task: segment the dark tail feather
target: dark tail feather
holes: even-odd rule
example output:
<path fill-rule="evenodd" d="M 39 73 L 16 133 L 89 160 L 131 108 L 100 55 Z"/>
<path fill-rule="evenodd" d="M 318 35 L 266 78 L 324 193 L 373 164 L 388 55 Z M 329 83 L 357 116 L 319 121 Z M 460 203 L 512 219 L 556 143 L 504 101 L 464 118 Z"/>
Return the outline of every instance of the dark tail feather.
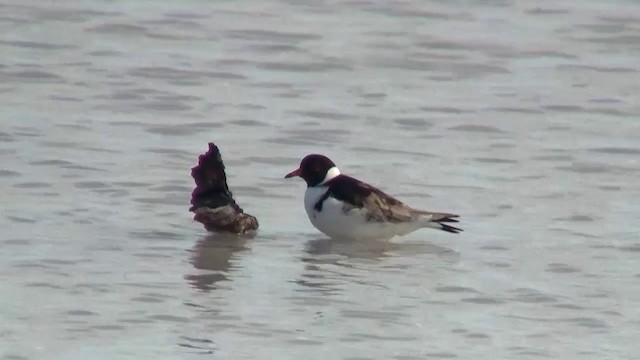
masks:
<path fill-rule="evenodd" d="M 421 211 L 421 214 L 428 215 L 430 216 L 430 224 L 426 226 L 452 233 L 458 233 L 463 231 L 462 229 L 446 224 L 447 223 L 456 223 L 460 222 L 456 219 L 460 216 L 459 215 L 444 213 L 436 213 Z"/>
<path fill-rule="evenodd" d="M 441 230 L 448 232 L 457 234 L 458 233 L 463 231 L 462 229 L 448 225 L 438 222 L 441 226 Z"/>
<path fill-rule="evenodd" d="M 458 215 L 452 215 L 454 216 L 452 217 L 448 217 L 436 220 L 433 221 L 442 222 L 458 223 L 460 221 L 454 218 L 453 217 L 458 217 Z"/>

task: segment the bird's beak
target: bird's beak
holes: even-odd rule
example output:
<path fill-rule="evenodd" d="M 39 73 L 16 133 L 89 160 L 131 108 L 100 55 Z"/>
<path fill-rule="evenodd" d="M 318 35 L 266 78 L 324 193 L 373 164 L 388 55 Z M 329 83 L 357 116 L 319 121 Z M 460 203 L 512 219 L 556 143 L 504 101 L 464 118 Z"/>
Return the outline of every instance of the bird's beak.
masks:
<path fill-rule="evenodd" d="M 297 169 L 291 172 L 286 175 L 285 174 L 285 178 L 289 178 L 299 176 L 301 175 L 301 169 Z"/>

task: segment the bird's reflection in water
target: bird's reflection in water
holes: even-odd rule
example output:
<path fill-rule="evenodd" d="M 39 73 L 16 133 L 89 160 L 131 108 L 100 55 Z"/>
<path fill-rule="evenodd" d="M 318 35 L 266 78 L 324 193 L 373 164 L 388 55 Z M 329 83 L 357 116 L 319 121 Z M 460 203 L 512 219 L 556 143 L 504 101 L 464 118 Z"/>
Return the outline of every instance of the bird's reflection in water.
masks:
<path fill-rule="evenodd" d="M 399 268 L 409 266 L 406 261 L 386 261 L 393 258 L 404 257 L 413 257 L 417 255 L 430 255 L 438 257 L 457 258 L 457 253 L 451 249 L 426 242 L 397 242 L 386 240 L 351 241 L 335 240 L 323 238 L 310 240 L 306 243 L 305 250 L 306 254 L 300 260 L 306 265 L 300 279 L 294 281 L 309 290 L 328 294 L 340 291 L 341 285 L 345 282 L 365 283 L 371 286 L 385 286 L 369 276 L 364 274 L 384 268 L 388 271 L 395 267 Z M 381 262 L 385 262 L 384 267 L 376 266 Z"/>
<path fill-rule="evenodd" d="M 350 259 L 358 259 L 362 261 L 380 261 L 386 258 L 394 256 L 422 254 L 450 254 L 454 252 L 450 249 L 425 242 L 396 242 L 388 240 L 376 240 L 356 241 L 336 240 L 324 238 L 311 240 L 307 242 L 305 250 L 310 257 L 303 258 L 303 261 L 312 259 L 321 260 L 324 256 L 327 260 L 334 259 L 338 260 L 340 257 Z M 327 258 L 326 255 L 336 255 Z"/>
<path fill-rule="evenodd" d="M 236 235 L 218 234 L 210 234 L 198 240 L 192 251 L 190 262 L 196 270 L 205 270 L 207 273 L 185 274 L 185 279 L 193 286 L 204 291 L 209 291 L 215 289 L 216 285 L 219 281 L 228 280 L 228 272 L 234 268 L 234 255 L 248 249 L 246 245 L 249 238 Z"/>
<path fill-rule="evenodd" d="M 308 241 L 305 247 L 305 252 L 311 256 L 306 256 L 302 261 L 338 263 L 343 258 L 377 261 L 389 256 L 388 252 L 390 248 L 389 241 L 366 241 L 336 240 L 324 238 L 322 239 L 316 239 Z"/>

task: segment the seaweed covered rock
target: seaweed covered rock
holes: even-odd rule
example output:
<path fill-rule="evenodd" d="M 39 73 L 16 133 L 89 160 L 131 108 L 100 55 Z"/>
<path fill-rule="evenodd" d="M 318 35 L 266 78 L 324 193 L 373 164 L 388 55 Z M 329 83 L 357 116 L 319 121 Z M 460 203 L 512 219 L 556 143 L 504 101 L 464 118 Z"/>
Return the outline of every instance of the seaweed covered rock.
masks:
<path fill-rule="evenodd" d="M 259 226 L 257 219 L 253 216 L 244 212 L 235 201 L 227 183 L 225 169 L 219 149 L 214 143 L 208 143 L 209 148 L 207 152 L 199 156 L 198 165 L 192 168 L 191 174 L 197 186 L 192 193 L 190 211 L 195 213 L 194 219 L 204 225 L 207 231 L 243 234 L 256 230 Z"/>

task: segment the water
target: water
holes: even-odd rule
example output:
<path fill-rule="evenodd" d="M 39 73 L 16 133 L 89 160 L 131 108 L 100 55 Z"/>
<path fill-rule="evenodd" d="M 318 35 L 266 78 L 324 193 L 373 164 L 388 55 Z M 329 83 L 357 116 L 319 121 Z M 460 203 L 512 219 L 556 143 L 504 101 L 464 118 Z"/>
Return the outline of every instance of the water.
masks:
<path fill-rule="evenodd" d="M 640 26 L 640 4 L 621 0 L 610 2 L 572 1 L 528 3 L 497 1 L 474 2 L 264 1 L 232 2 L 85 2 L 5 1 L 0 6 L 0 185 L 0 245 L 0 359 L 541 359 L 636 359 L 640 357 L 640 224 L 640 121 Z M 358 244 L 329 242 L 310 226 L 302 206 L 304 183 L 281 178 L 311 151 L 332 157 L 344 172 L 363 178 L 417 207 L 461 213 L 465 232 L 458 236 L 426 230 L 389 242 Z M 188 172 L 211 140 L 221 146 L 232 188 L 241 205 L 260 219 L 261 230 L 255 239 L 210 238 L 187 211 L 192 182 Z"/>

